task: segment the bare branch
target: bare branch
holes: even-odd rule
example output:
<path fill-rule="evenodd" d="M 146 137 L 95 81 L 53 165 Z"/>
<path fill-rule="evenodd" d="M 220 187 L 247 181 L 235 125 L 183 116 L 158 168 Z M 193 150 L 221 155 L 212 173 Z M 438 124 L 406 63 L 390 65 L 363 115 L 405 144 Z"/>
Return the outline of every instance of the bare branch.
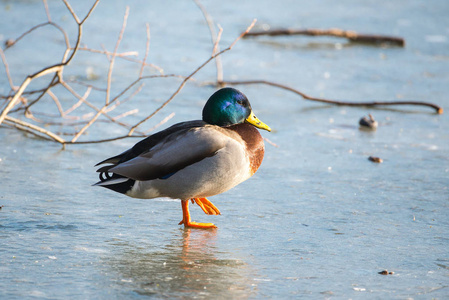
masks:
<path fill-rule="evenodd" d="M 291 87 L 285 85 L 264 80 L 251 80 L 249 81 L 224 81 L 220 84 L 236 85 L 245 84 L 262 84 L 277 87 L 282 89 L 287 90 L 299 95 L 307 100 L 324 103 L 335 105 L 346 106 L 366 106 L 370 107 L 379 106 L 404 105 L 409 105 L 426 106 L 435 109 L 437 114 L 443 114 L 443 108 L 437 105 L 430 103 L 426 102 L 414 101 L 383 101 L 361 102 L 357 102 L 339 101 L 320 98 L 309 96 L 304 93 L 297 90 Z"/>
<path fill-rule="evenodd" d="M 48 136 L 55 141 L 56 141 L 62 144 L 65 144 L 65 140 L 53 133 L 40 127 L 9 116 L 6 116 L 5 120 L 9 121 L 10 122 L 33 130 L 46 135 Z"/>
<path fill-rule="evenodd" d="M 62 66 L 60 65 L 55 65 L 50 67 L 49 67 L 42 70 L 32 75 L 29 75 L 24 81 L 15 94 L 11 99 L 0 115 L 0 124 L 1 124 L 10 110 L 16 105 L 25 89 L 33 79 L 43 76 L 50 73 L 56 72 L 62 68 Z"/>
<path fill-rule="evenodd" d="M 39 134 L 35 131 L 32 130 L 28 128 L 7 120 L 5 120 L 3 124 L 6 125 L 11 126 L 21 131 L 23 131 L 32 134 L 37 137 L 50 141 L 54 141 L 54 140 L 43 135 Z"/>

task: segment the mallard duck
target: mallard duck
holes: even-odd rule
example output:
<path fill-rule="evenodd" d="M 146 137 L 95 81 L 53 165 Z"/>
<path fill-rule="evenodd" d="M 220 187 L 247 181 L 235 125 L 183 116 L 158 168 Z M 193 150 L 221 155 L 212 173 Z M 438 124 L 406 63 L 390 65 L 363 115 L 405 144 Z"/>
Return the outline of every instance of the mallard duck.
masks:
<path fill-rule="evenodd" d="M 265 124 L 256 117 L 246 96 L 235 88 L 222 88 L 214 93 L 208 100 L 203 108 L 202 119 L 178 123 L 144 139 L 125 152 L 100 162 L 96 165 L 109 164 L 98 169 L 100 180 L 95 185 L 104 187 L 131 197 L 147 199 L 166 197 L 181 200 L 183 217 L 179 225 L 195 228 L 217 228 L 213 223 L 200 223 L 191 221 L 188 205 L 190 200 L 199 205 L 206 214 L 218 215 L 220 211 L 206 198 L 225 192 L 251 177 L 260 166 L 264 156 L 264 141 L 257 128 L 271 131 L 270 127 Z"/>

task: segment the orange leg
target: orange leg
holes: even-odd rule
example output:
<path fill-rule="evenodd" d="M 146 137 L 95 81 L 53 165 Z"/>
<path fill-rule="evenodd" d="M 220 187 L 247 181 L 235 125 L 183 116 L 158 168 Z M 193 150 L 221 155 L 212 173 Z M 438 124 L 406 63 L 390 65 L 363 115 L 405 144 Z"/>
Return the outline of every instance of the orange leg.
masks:
<path fill-rule="evenodd" d="M 181 200 L 183 215 L 183 219 L 179 224 L 179 225 L 184 224 L 185 229 L 186 228 L 200 228 L 205 229 L 212 228 L 216 228 L 216 226 L 212 223 L 200 223 L 191 221 L 190 214 L 188 206 L 190 201 L 186 200 Z"/>
<path fill-rule="evenodd" d="M 192 203 L 196 202 L 206 214 L 213 215 L 219 215 L 220 213 L 219 209 L 212 203 L 206 198 L 193 198 L 191 199 Z"/>

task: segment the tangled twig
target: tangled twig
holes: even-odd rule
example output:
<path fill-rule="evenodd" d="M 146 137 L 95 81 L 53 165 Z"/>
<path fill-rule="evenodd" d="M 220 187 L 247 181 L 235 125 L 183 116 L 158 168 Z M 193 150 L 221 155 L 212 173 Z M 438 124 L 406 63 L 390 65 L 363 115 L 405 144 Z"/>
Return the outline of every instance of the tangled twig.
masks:
<path fill-rule="evenodd" d="M 213 60 L 217 60 L 221 55 L 232 48 L 254 25 L 255 21 L 226 49 L 219 51 L 218 46 L 221 36 L 222 28 L 217 36 L 213 38 L 213 50 L 211 56 L 187 76 L 182 76 L 174 74 L 164 75 L 162 69 L 155 66 L 147 61 L 149 51 L 150 35 L 149 24 L 146 25 L 146 41 L 145 54 L 142 60 L 132 60 L 127 57 L 138 54 L 134 52 L 119 53 L 119 47 L 124 35 L 130 8 L 126 8 L 121 29 L 113 51 L 104 50 L 97 50 L 81 46 L 82 26 L 92 12 L 98 2 L 96 1 L 83 19 L 78 17 L 68 2 L 64 0 L 65 4 L 78 26 L 78 33 L 74 48 L 70 46 L 68 36 L 62 27 L 52 22 L 47 2 L 44 0 L 45 11 L 47 15 L 48 22 L 37 25 L 27 31 L 14 41 L 10 43 L 9 47 L 13 46 L 26 35 L 30 34 L 39 28 L 50 25 L 59 29 L 62 33 L 66 42 L 66 48 L 62 62 L 45 68 L 27 77 L 17 90 L 14 86 L 10 76 L 6 57 L 0 52 L 13 93 L 12 97 L 2 96 L 8 100 L 0 115 L 0 122 L 31 133 L 62 144 L 80 144 L 106 142 L 129 137 L 141 137 L 169 120 L 174 114 L 170 115 L 157 125 L 145 132 L 138 130 L 140 126 L 159 112 L 176 97 L 186 84 L 205 66 Z M 182 78 L 181 83 L 168 99 L 164 102 L 152 113 L 133 125 L 119 121 L 125 117 L 137 113 L 138 109 L 132 109 L 114 116 L 109 114 L 120 105 L 130 100 L 142 90 L 143 85 L 142 81 L 154 78 Z M 63 76 L 63 70 L 71 61 L 75 55 L 80 50 L 107 55 L 109 65 L 106 82 L 106 88 L 102 89 L 80 81 L 66 81 Z M 75 120 L 83 120 L 75 124 L 83 126 L 73 134 L 71 140 L 66 140 L 59 135 L 39 126 L 10 116 L 9 114 L 24 111 L 26 117 L 37 123 L 68 125 L 70 123 L 54 122 L 46 122 L 35 117 L 31 111 L 31 107 L 38 103 L 47 94 L 56 106 L 60 117 Z M 112 95 L 112 79 L 115 59 L 119 57 L 139 64 L 140 66 L 137 79 L 131 83 L 116 95 Z M 100 140 L 82 141 L 77 141 L 92 125 L 98 121 L 101 115 L 108 121 L 127 129 L 129 133 L 125 135 Z M 56 94 L 51 91 L 57 85 L 61 86 L 77 100 L 71 107 L 64 109 Z M 55 74 L 48 85 L 41 89 L 30 91 L 25 91 L 31 81 L 46 74 Z M 90 94 L 93 89 L 105 93 L 104 105 L 99 106 L 88 100 Z M 95 111 L 80 117 L 69 115 L 82 106 L 86 106 Z M 161 74 L 143 76 L 145 66 L 155 67 Z M 78 93 L 71 85 L 74 82 L 87 87 L 83 93 Z M 25 97 L 35 94 L 38 96 L 33 100 L 29 100 Z M 12 110 L 21 100 L 24 105 Z M 132 92 L 127 98 L 123 99 L 127 92 Z M 221 64 L 217 63 L 217 69 L 221 68 Z M 203 10 L 203 15 L 208 16 L 207 12 Z M 201 8 L 201 3 L 197 3 Z M 218 79 L 223 78 L 218 75 Z"/>
<path fill-rule="evenodd" d="M 81 42 L 82 30 L 83 23 L 85 22 L 99 2 L 99 0 L 96 0 L 95 2 L 82 21 L 81 22 L 74 12 L 69 3 L 65 0 L 62 0 L 68 9 L 71 13 L 75 20 L 78 25 L 78 37 L 74 49 L 69 57 L 67 59 L 68 51 L 67 50 L 61 63 L 51 66 L 45 68 L 33 74 L 28 76 L 21 85 L 18 90 L 3 110 L 0 115 L 0 125 L 7 115 L 10 110 L 16 105 L 23 93 L 31 81 L 42 76 L 53 73 L 61 72 L 64 66 L 68 65 L 73 58 Z M 52 82 L 55 80 L 53 78 Z"/>

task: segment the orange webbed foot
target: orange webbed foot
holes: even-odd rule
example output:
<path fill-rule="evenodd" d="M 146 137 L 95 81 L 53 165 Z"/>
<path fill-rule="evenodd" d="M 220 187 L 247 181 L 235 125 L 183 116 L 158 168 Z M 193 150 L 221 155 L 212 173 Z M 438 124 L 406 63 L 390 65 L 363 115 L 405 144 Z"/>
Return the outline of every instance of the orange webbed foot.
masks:
<path fill-rule="evenodd" d="M 183 200 L 181 201 L 183 214 L 183 220 L 178 224 L 180 225 L 184 224 L 185 229 L 186 228 L 196 228 L 203 229 L 218 228 L 212 223 L 203 223 L 195 222 L 191 221 L 190 214 L 188 207 L 189 203 L 188 200 Z M 211 203 L 206 199 L 207 203 L 211 204 L 218 212 L 219 213 L 218 209 Z M 204 207 L 199 204 L 203 211 L 208 214 L 205 209 Z M 206 209 L 211 209 L 209 205 L 205 204 Z M 195 202 L 197 198 L 193 198 L 192 203 L 195 199 Z M 216 213 L 209 213 L 210 214 L 218 214 Z M 204 199 L 206 198 L 202 198 L 200 199 Z"/>
<path fill-rule="evenodd" d="M 187 222 L 187 225 L 184 221 L 184 220 L 179 223 L 179 225 L 185 224 L 184 225 L 184 227 L 187 228 L 193 228 L 204 229 L 217 228 L 217 226 L 212 223 L 206 223 L 192 222 L 194 221 Z"/>
<path fill-rule="evenodd" d="M 193 198 L 191 199 L 192 203 L 196 202 L 206 214 L 211 215 L 219 215 L 221 214 L 218 208 L 206 198 Z"/>

